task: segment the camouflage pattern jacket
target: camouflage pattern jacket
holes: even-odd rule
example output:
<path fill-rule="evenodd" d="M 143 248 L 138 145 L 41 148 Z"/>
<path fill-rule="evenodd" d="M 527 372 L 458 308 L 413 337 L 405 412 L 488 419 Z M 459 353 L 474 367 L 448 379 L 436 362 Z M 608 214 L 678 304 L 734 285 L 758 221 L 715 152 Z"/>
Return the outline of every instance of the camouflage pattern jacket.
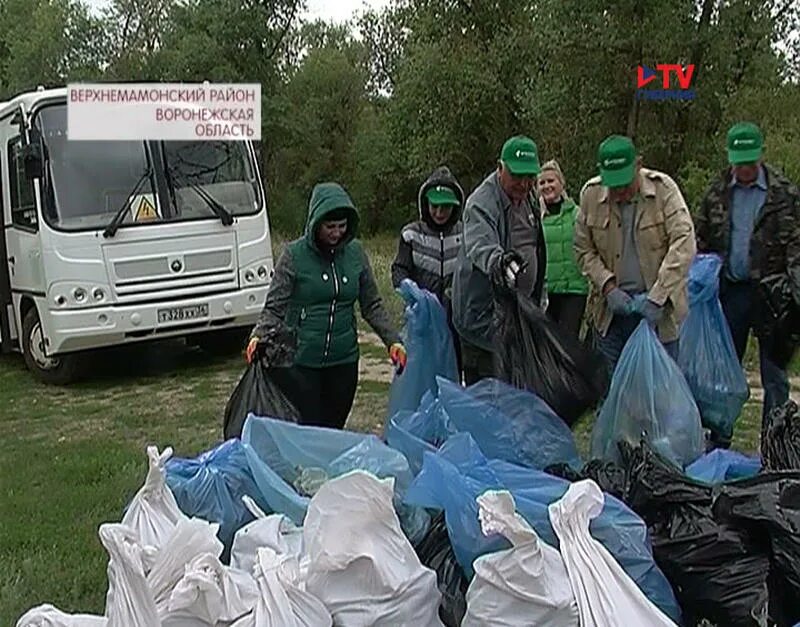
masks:
<path fill-rule="evenodd" d="M 794 302 L 800 305 L 800 190 L 781 173 L 770 165 L 764 164 L 767 183 L 767 196 L 753 230 L 750 249 L 750 278 L 756 283 L 776 275 L 784 275 L 788 277 Z M 694 220 L 698 252 L 715 252 L 727 260 L 729 252 L 731 230 L 729 213 L 732 171 L 728 168 L 711 185 L 704 196 Z"/>

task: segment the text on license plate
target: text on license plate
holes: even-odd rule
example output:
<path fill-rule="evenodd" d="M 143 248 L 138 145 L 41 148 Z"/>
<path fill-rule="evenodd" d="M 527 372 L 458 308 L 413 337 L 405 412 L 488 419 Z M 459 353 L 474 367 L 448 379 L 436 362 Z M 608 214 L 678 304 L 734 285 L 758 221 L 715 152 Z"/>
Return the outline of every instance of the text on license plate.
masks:
<path fill-rule="evenodd" d="M 208 304 L 196 305 L 163 309 L 159 309 L 157 313 L 159 323 L 178 321 L 185 321 L 208 317 L 209 313 L 209 308 Z"/>

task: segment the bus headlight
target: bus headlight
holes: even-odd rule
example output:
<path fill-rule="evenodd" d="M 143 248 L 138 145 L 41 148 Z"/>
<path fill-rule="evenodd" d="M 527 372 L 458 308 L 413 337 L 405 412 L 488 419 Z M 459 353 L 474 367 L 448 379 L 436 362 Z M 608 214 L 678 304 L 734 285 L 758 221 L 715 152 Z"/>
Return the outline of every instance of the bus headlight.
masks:
<path fill-rule="evenodd" d="M 114 297 L 109 285 L 100 281 L 83 283 L 65 281 L 50 285 L 48 289 L 48 298 L 52 308 L 65 309 L 80 309 L 110 305 L 114 302 Z"/>
<path fill-rule="evenodd" d="M 255 275 L 252 269 L 248 269 L 245 273 L 245 280 L 248 282 L 253 282 L 255 279 Z"/>
<path fill-rule="evenodd" d="M 268 272 L 265 266 L 262 265 L 258 267 L 257 273 L 260 280 L 264 281 L 267 277 Z"/>

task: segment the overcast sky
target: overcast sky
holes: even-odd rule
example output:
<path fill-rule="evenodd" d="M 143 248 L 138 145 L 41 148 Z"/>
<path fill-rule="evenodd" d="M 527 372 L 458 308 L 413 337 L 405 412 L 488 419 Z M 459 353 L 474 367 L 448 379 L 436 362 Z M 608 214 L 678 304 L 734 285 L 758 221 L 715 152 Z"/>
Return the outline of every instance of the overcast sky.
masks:
<path fill-rule="evenodd" d="M 307 0 L 307 10 L 303 17 L 310 20 L 319 19 L 338 22 L 344 21 L 351 17 L 355 11 L 360 11 L 366 6 L 378 8 L 387 5 L 390 0 Z M 84 0 L 89 6 L 96 10 L 108 5 L 110 0 Z"/>

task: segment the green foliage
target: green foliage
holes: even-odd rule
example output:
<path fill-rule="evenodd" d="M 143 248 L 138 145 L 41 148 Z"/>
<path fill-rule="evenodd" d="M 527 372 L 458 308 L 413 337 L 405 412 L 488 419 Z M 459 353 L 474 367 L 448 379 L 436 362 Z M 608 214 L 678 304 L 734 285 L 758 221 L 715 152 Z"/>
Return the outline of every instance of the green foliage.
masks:
<path fill-rule="evenodd" d="M 6 97 L 25 90 L 34 89 L 40 84 L 48 86 L 62 84 L 67 80 L 92 78 L 99 75 L 102 58 L 105 47 L 105 37 L 100 20 L 90 16 L 85 5 L 71 0 L 4 0 L 0 5 L 0 89 Z"/>
<path fill-rule="evenodd" d="M 347 187 L 362 212 L 364 231 L 394 230 L 416 214 L 416 192 L 421 182 L 437 165 L 449 165 L 468 192 L 494 167 L 501 144 L 512 133 L 526 133 L 537 141 L 543 158 L 559 159 L 573 197 L 596 171 L 596 145 L 610 133 L 624 133 L 633 137 L 647 165 L 675 176 L 694 206 L 711 178 L 725 165 L 724 136 L 729 125 L 744 118 L 760 123 L 766 135 L 767 158 L 794 180 L 800 179 L 800 157 L 796 148 L 800 134 L 800 4 L 786 0 L 536 0 L 394 0 L 384 8 L 363 11 L 352 23 L 335 26 L 300 21 L 304 0 L 114 0 L 99 18 L 91 15 L 81 0 L 0 0 L 0 88 L 5 96 L 43 84 L 95 78 L 106 80 L 257 81 L 262 85 L 262 171 L 270 193 L 271 220 L 280 228 L 293 232 L 301 230 L 312 185 L 331 178 Z M 693 102 L 637 100 L 636 66 L 661 63 L 695 64 Z"/>

